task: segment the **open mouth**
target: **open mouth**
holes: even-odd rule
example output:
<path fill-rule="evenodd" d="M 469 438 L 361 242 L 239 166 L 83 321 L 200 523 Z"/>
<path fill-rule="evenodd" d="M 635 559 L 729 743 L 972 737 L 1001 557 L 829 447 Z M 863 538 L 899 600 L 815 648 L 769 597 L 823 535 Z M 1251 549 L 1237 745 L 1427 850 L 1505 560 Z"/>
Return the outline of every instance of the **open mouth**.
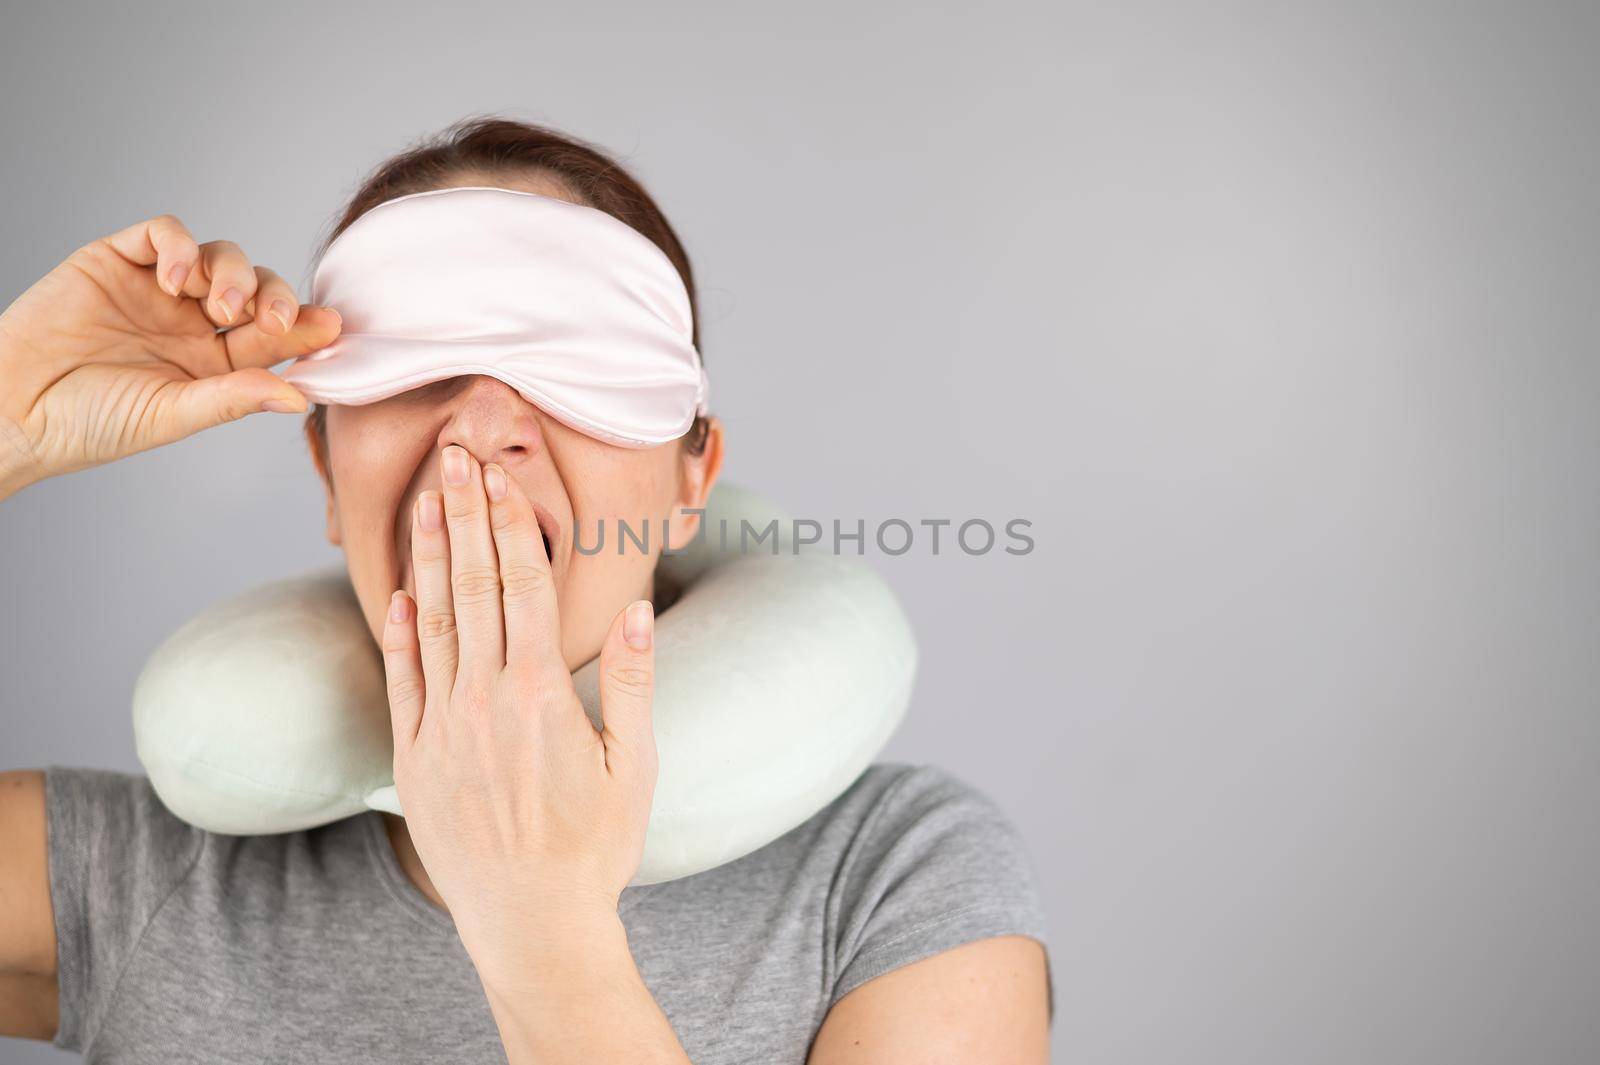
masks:
<path fill-rule="evenodd" d="M 533 511 L 546 557 L 553 567 L 555 562 L 554 545 L 557 540 L 557 527 L 554 517 L 543 507 L 536 503 L 532 503 Z"/>

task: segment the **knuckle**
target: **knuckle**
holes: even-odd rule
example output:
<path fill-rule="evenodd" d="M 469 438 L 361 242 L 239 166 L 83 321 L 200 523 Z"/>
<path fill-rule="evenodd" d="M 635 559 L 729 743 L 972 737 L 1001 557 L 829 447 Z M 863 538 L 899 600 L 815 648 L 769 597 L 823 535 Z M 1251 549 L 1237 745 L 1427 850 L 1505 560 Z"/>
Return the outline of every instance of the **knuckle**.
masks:
<path fill-rule="evenodd" d="M 458 601 L 476 603 L 498 598 L 501 592 L 501 576 L 497 570 L 481 567 L 470 567 L 463 569 L 454 575 L 452 583 L 453 591 Z"/>
<path fill-rule="evenodd" d="M 425 685 L 421 679 L 409 675 L 389 678 L 388 692 L 391 705 L 410 705 L 423 700 L 425 696 Z"/>
<path fill-rule="evenodd" d="M 482 684 L 469 683 L 456 690 L 455 699 L 457 709 L 465 713 L 482 716 L 488 712 L 491 702 L 491 690 Z"/>
<path fill-rule="evenodd" d="M 502 567 L 501 578 L 507 598 L 520 601 L 534 598 L 542 594 L 548 583 L 548 575 L 543 568 L 528 562 L 520 561 L 504 563 Z"/>
<path fill-rule="evenodd" d="M 441 532 L 433 532 L 421 529 L 419 525 L 418 534 L 413 537 L 412 548 L 414 557 L 418 562 L 440 563 L 448 558 L 448 538 Z"/>
<path fill-rule="evenodd" d="M 495 531 L 513 536 L 520 535 L 523 528 L 528 522 L 529 514 L 516 504 L 516 499 L 511 493 L 510 489 L 514 481 L 507 475 L 507 492 L 498 505 L 491 507 L 490 514 L 491 525 Z"/>
<path fill-rule="evenodd" d="M 444 504 L 447 515 L 462 522 L 476 518 L 481 508 L 481 493 L 475 498 L 473 492 L 469 491 L 472 486 L 470 479 L 468 484 L 460 486 L 447 486 L 444 496 Z"/>
<path fill-rule="evenodd" d="M 151 236 L 152 243 L 171 254 L 185 254 L 197 250 L 198 246 L 191 235 L 188 228 L 179 217 L 171 213 L 163 213 L 148 220 L 146 224 Z"/>
<path fill-rule="evenodd" d="M 419 617 L 419 632 L 424 639 L 436 639 L 453 634 L 457 630 L 454 612 L 449 610 L 431 609 L 423 612 Z"/>
<path fill-rule="evenodd" d="M 612 688 L 624 694 L 643 697 L 649 695 L 652 687 L 653 675 L 650 669 L 634 665 L 623 664 L 610 666 L 605 673 Z"/>

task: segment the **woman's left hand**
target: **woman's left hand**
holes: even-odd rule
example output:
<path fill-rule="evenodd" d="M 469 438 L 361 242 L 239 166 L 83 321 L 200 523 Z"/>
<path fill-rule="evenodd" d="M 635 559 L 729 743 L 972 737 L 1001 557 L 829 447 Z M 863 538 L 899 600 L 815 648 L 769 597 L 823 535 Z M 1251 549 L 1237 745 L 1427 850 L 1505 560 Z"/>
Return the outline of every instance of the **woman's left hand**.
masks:
<path fill-rule="evenodd" d="M 657 751 L 652 727 L 653 615 L 649 601 L 636 601 L 614 618 L 600 654 L 603 729 L 597 732 L 586 715 L 560 651 L 560 626 L 552 573 L 530 502 L 513 478 L 493 463 L 483 468 L 465 449 L 451 444 L 442 457 L 445 488 L 421 493 L 411 516 L 417 603 L 398 590 L 391 601 L 383 642 L 394 736 L 395 782 L 415 847 L 483 978 L 515 981 L 541 962 L 540 952 L 580 940 L 590 922 L 615 922 L 620 893 L 639 869 L 657 773 Z"/>

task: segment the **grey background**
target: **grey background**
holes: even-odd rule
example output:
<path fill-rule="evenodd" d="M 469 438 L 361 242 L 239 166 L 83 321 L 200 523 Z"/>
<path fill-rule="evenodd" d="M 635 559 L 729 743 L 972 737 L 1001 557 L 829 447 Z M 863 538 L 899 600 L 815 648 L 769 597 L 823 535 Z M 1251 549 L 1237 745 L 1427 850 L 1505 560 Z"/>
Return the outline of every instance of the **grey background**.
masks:
<path fill-rule="evenodd" d="M 994 795 L 1031 839 L 1048 899 L 1059 1004 L 1055 1060 L 1095 1062 L 1581 1062 L 1600 1058 L 1596 800 L 1600 498 L 1594 483 L 1600 152 L 1600 20 L 1593 5 L 987 5 L 982 12 L 915 5 L 200 6 L 8 8 L 0 50 L 4 215 L 0 292 L 16 294 L 86 240 L 165 210 L 302 282 L 314 242 L 367 169 L 421 134 L 482 110 L 550 123 L 621 152 L 679 227 L 704 285 L 705 352 L 729 438 L 728 475 L 819 519 L 1031 519 L 1033 554 L 871 556 L 913 614 L 925 656 L 915 706 L 885 756 L 944 764 Z M 340 558 L 323 540 L 320 494 L 293 418 L 263 414 L 151 454 L 34 487 L 0 505 L 0 765 L 85 764 L 133 769 L 128 693 L 143 658 L 175 626 L 219 597 Z M 56 1053 L 0 1040 L 0 1061 L 44 1062 Z"/>

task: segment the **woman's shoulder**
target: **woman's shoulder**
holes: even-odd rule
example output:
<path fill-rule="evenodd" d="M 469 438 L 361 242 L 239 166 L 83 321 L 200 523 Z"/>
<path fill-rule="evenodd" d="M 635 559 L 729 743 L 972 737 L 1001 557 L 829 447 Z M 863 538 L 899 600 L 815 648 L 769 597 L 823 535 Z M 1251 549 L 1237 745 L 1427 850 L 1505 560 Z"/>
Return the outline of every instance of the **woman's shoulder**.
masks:
<path fill-rule="evenodd" d="M 900 761 L 879 761 L 869 765 L 850 787 L 874 794 L 883 794 L 891 790 L 925 794 L 937 794 L 947 797 L 971 797 L 981 802 L 989 801 L 986 792 L 967 777 L 941 765 Z"/>
<path fill-rule="evenodd" d="M 836 804 L 850 830 L 830 887 L 831 939 L 837 953 L 834 1000 L 865 980 L 894 967 L 973 940 L 999 935 L 1023 935 L 1044 943 L 1049 939 L 1036 863 L 1019 825 L 991 795 L 960 773 L 935 765 L 888 762 L 871 765 Z"/>
<path fill-rule="evenodd" d="M 990 793 L 960 773 L 938 765 L 898 762 L 874 762 L 831 807 L 832 816 L 852 826 L 854 862 L 873 854 L 938 852 L 945 863 L 972 860 L 988 864 L 998 857 L 1010 864 L 1030 862 L 1019 825 Z"/>
<path fill-rule="evenodd" d="M 323 851 L 335 843 L 346 847 L 355 830 L 355 818 L 291 832 L 257 835 L 230 835 L 199 828 L 170 811 L 148 775 L 115 769 L 51 765 L 45 769 L 47 840 L 51 856 L 66 869 L 95 867 L 121 871 L 130 882 L 147 880 L 170 887 L 176 878 L 206 875 L 206 870 L 232 871 L 238 855 L 248 853 L 253 862 L 289 861 L 297 851 Z"/>
<path fill-rule="evenodd" d="M 204 834 L 174 817 L 162 805 L 144 776 L 107 769 L 50 766 L 45 769 L 45 805 L 49 884 L 57 940 L 60 1028 L 55 1045 L 78 1049 L 94 1025 L 93 1013 L 112 985 L 113 977 L 133 954 L 145 930 L 168 897 L 193 874 L 203 850 Z"/>
<path fill-rule="evenodd" d="M 52 849 L 121 847 L 129 851 L 189 852 L 198 847 L 201 831 L 175 817 L 163 804 L 146 776 L 114 769 L 50 765 L 44 770 L 47 818 Z"/>
<path fill-rule="evenodd" d="M 930 764 L 883 762 L 873 764 L 817 818 L 817 833 L 809 842 L 813 859 L 829 865 L 833 905 L 845 913 L 889 915 L 889 924 L 950 920 L 963 914 L 992 914 L 1042 936 L 1043 919 L 1037 864 L 1020 826 L 987 791 L 954 770 Z"/>
<path fill-rule="evenodd" d="M 118 792 L 127 795 L 149 787 L 149 779 L 141 774 L 107 768 L 76 766 L 50 765 L 44 769 L 47 782 L 87 792 Z"/>
<path fill-rule="evenodd" d="M 966 824 L 1014 833 L 1018 827 L 1001 805 L 984 789 L 956 771 L 934 764 L 889 761 L 872 763 L 828 809 L 832 816 L 860 820 L 862 829 L 896 832 L 913 823 Z"/>

